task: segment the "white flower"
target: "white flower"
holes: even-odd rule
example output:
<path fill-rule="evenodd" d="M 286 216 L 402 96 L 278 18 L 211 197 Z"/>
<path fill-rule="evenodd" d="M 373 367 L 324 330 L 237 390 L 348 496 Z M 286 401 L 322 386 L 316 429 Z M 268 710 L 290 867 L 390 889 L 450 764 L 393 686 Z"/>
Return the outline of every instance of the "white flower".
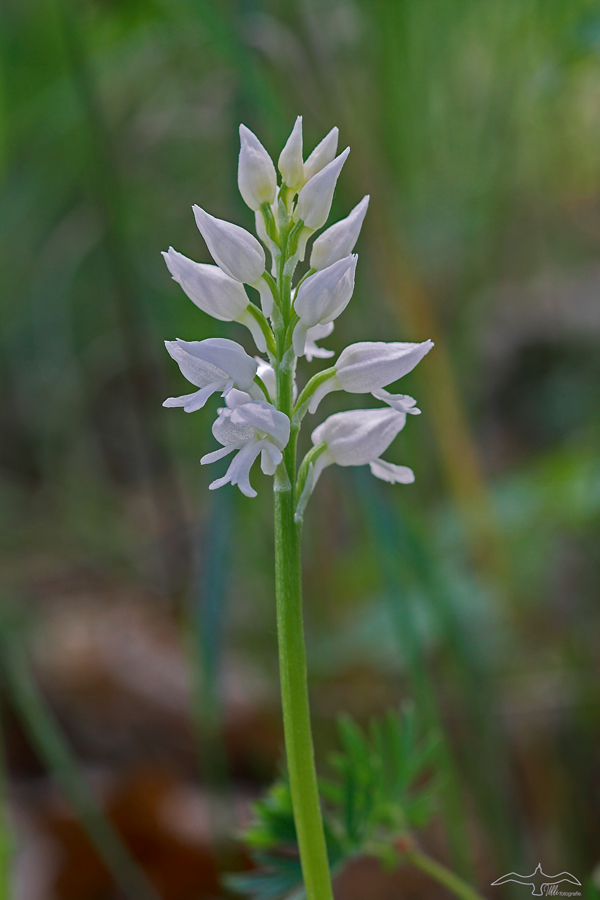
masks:
<path fill-rule="evenodd" d="M 248 284 L 259 291 L 263 310 L 266 316 L 272 313 L 273 297 L 270 288 L 262 276 L 265 270 L 266 261 L 264 249 L 256 238 L 246 230 L 232 223 L 213 217 L 195 204 L 193 208 L 196 223 L 217 265 L 229 276 L 239 282 Z"/>
<path fill-rule="evenodd" d="M 271 204 L 275 199 L 277 187 L 277 178 L 274 165 L 268 153 L 253 132 L 242 124 L 240 128 L 240 134 L 241 144 L 238 168 L 238 186 L 243 199 L 250 208 L 256 212 L 264 202 Z"/>
<path fill-rule="evenodd" d="M 264 249 L 254 236 L 239 226 L 212 216 L 195 204 L 193 210 L 197 226 L 201 233 L 215 262 L 229 276 L 239 282 L 252 285 L 259 280 L 264 272 L 266 262 Z"/>
<path fill-rule="evenodd" d="M 258 366 L 256 361 L 246 353 L 240 345 L 228 339 L 212 338 L 206 340 L 189 342 L 178 339 L 174 341 L 166 341 L 165 345 L 170 355 L 178 364 L 181 371 L 185 378 L 200 389 L 190 394 L 165 400 L 162 406 L 169 407 L 183 407 L 186 412 L 191 412 L 201 409 L 212 394 L 220 391 L 225 395 L 234 388 L 249 392 L 256 397 L 261 397 L 260 387 L 253 382 Z"/>
<path fill-rule="evenodd" d="M 347 147 L 340 155 L 310 178 L 301 190 L 298 196 L 298 200 L 294 215 L 295 220 L 302 220 L 306 228 L 313 231 L 322 227 L 328 218 L 335 188 L 341 169 L 351 149 Z"/>
<path fill-rule="evenodd" d="M 370 393 L 397 409 L 415 414 L 414 401 L 406 405 L 406 395 L 392 395 L 381 389 L 402 377 L 412 370 L 429 351 L 433 346 L 433 342 L 429 340 L 419 343 L 393 342 L 361 342 L 350 345 L 343 350 L 338 359 L 331 377 L 319 385 L 312 396 L 308 411 L 314 413 L 323 397 L 332 391 L 341 390 L 351 393 Z"/>
<path fill-rule="evenodd" d="M 314 445 L 324 443 L 325 447 L 315 460 L 312 481 L 313 488 L 323 468 L 334 463 L 341 466 L 357 466 L 369 464 L 372 472 L 376 477 L 394 483 L 413 483 L 414 475 L 411 469 L 384 461 L 379 458 L 403 428 L 406 421 L 406 414 L 390 408 L 355 410 L 335 414 L 329 417 L 313 431 L 311 438 Z"/>
<path fill-rule="evenodd" d="M 249 310 L 249 299 L 242 285 L 224 272 L 218 266 L 199 263 L 191 260 L 170 247 L 167 253 L 163 252 L 166 264 L 173 278 L 183 289 L 192 302 L 205 312 L 222 321 L 237 321 L 249 328 L 253 335 L 256 345 L 261 352 L 266 351 L 266 341 L 258 323 Z"/>
<path fill-rule="evenodd" d="M 232 390 L 227 397 L 228 409 L 222 409 L 212 428 L 213 435 L 224 448 L 205 455 L 201 460 L 202 465 L 212 463 L 235 451 L 239 451 L 231 463 L 225 476 L 212 482 L 209 487 L 212 491 L 228 483 L 237 484 L 242 492 L 249 497 L 255 497 L 256 493 L 249 481 L 250 470 L 257 457 L 261 454 L 261 468 L 266 475 L 274 475 L 277 467 L 282 460 L 282 452 L 289 440 L 290 428 L 289 418 L 269 403 L 262 401 L 248 400 L 248 395 Z"/>
<path fill-rule="evenodd" d="M 327 165 L 334 160 L 337 150 L 339 131 L 338 127 L 333 127 L 330 131 L 314 149 L 309 156 L 304 164 L 304 181 L 307 181 L 320 171 Z"/>
<path fill-rule="evenodd" d="M 308 328 L 330 323 L 345 309 L 353 293 L 355 270 L 358 256 L 352 255 L 309 277 L 300 285 L 294 304 L 294 309 L 300 320 L 296 325 L 293 335 L 293 347 L 297 356 L 303 355 Z"/>
<path fill-rule="evenodd" d="M 317 345 L 316 341 L 328 336 L 333 332 L 335 323 L 331 322 L 323 325 L 318 325 L 308 329 L 306 333 L 306 340 L 304 350 L 304 355 L 307 361 L 311 362 L 313 358 L 328 358 L 334 355 L 334 351 L 323 348 Z"/>
<path fill-rule="evenodd" d="M 292 131 L 280 155 L 278 162 L 278 168 L 282 176 L 282 183 L 295 191 L 300 189 L 305 182 L 303 160 L 302 117 L 298 116 Z"/>
<path fill-rule="evenodd" d="M 332 225 L 317 238 L 313 245 L 310 260 L 310 267 L 317 270 L 326 268 L 335 262 L 349 255 L 353 250 L 358 238 L 367 210 L 370 196 L 366 195 L 347 217 Z"/>

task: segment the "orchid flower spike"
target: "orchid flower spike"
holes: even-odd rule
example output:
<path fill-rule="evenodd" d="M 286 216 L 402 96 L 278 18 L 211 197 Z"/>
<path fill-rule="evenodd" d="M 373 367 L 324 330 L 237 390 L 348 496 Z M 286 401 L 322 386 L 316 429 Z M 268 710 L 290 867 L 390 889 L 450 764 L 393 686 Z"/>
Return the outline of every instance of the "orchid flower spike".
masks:
<path fill-rule="evenodd" d="M 358 239 L 367 210 L 369 202 L 369 195 L 366 195 L 347 217 L 332 225 L 314 241 L 310 258 L 310 267 L 316 270 L 327 268 L 337 261 L 349 255 L 352 251 Z"/>
<path fill-rule="evenodd" d="M 339 135 L 339 128 L 333 127 L 330 131 L 313 150 L 304 164 L 304 181 L 306 182 L 319 172 L 326 166 L 333 161 L 336 155 Z"/>
<path fill-rule="evenodd" d="M 312 488 L 325 467 L 332 464 L 343 466 L 358 466 L 369 464 L 372 474 L 381 479 L 393 483 L 412 483 L 415 475 L 410 468 L 390 463 L 380 459 L 381 454 L 385 451 L 406 423 L 406 414 L 390 408 L 355 410 L 338 413 L 329 417 L 313 431 L 311 439 L 316 448 L 322 444 L 322 452 L 315 457 L 312 479 Z"/>
<path fill-rule="evenodd" d="M 414 406 L 415 401 L 405 395 L 392 395 L 382 389 L 410 372 L 433 347 L 433 342 L 428 340 L 420 343 L 390 342 L 361 342 L 350 345 L 343 350 L 331 371 L 331 375 L 316 388 L 310 400 L 309 412 L 314 413 L 324 396 L 333 391 L 343 390 L 349 393 L 371 393 L 379 399 L 383 400 L 396 409 L 414 414 L 419 412 Z"/>
<path fill-rule="evenodd" d="M 300 286 L 294 304 L 294 309 L 300 320 L 295 326 L 293 334 L 293 348 L 297 356 L 303 355 L 308 330 L 316 326 L 329 324 L 343 312 L 351 298 L 353 292 L 355 271 L 358 256 L 352 255 L 335 263 L 331 266 L 309 277 Z"/>
<path fill-rule="evenodd" d="M 219 266 L 194 262 L 170 247 L 168 251 L 162 253 L 173 279 L 178 283 L 196 306 L 213 317 L 222 321 L 237 321 L 249 328 L 258 348 L 263 353 L 266 349 L 265 337 L 256 319 L 249 310 L 250 302 L 242 285 L 224 272 Z"/>
<path fill-rule="evenodd" d="M 250 470 L 257 457 L 261 455 L 261 470 L 268 475 L 274 475 L 277 467 L 282 462 L 282 453 L 289 439 L 290 431 L 290 419 L 268 402 L 251 400 L 247 394 L 234 389 L 226 396 L 227 408 L 220 410 L 212 429 L 212 434 L 223 447 L 202 457 L 201 464 L 210 464 L 238 450 L 225 475 L 208 485 L 211 490 L 217 489 L 228 483 L 238 486 L 244 495 L 255 498 L 256 494 L 249 481 Z"/>
<path fill-rule="evenodd" d="M 314 231 L 321 228 L 325 223 L 329 215 L 334 192 L 338 177 L 350 151 L 349 146 L 341 154 L 310 178 L 300 190 L 294 216 L 296 221 L 301 220 L 307 229 Z"/>
<path fill-rule="evenodd" d="M 201 409 L 213 393 L 220 392 L 225 396 L 234 388 L 247 392 L 258 400 L 263 395 L 261 389 L 254 381 L 258 366 L 257 362 L 245 352 L 239 344 L 227 339 L 211 338 L 206 340 L 189 342 L 178 339 L 174 341 L 166 341 L 165 345 L 171 357 L 177 362 L 184 377 L 200 389 L 193 393 L 164 400 L 163 407 L 183 407 L 187 413 Z"/>
<path fill-rule="evenodd" d="M 278 162 L 278 169 L 282 176 L 282 182 L 289 188 L 295 191 L 300 190 L 305 181 L 303 159 L 302 155 L 303 151 L 302 121 L 302 117 L 298 116 L 292 131 L 280 155 Z"/>
<path fill-rule="evenodd" d="M 238 186 L 243 199 L 252 210 L 257 211 L 265 203 L 272 204 L 275 200 L 277 188 L 277 178 L 274 165 L 269 155 L 261 143 L 251 130 L 242 124 L 240 128 L 240 138 L 241 144 L 238 168 Z"/>

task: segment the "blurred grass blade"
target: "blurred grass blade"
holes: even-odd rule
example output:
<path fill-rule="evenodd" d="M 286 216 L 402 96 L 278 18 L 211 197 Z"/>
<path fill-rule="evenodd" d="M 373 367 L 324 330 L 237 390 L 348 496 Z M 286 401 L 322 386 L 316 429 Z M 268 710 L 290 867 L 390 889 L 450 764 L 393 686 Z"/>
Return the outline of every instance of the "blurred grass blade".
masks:
<path fill-rule="evenodd" d="M 158 893 L 133 858 L 96 800 L 80 771 L 79 766 L 53 714 L 47 705 L 36 685 L 19 641 L 14 634 L 5 631 L 0 636 L 0 647 L 8 697 L 21 720 L 34 748 L 49 771 L 56 780 L 91 841 L 108 868 L 127 900 L 160 900 Z"/>
<path fill-rule="evenodd" d="M 9 819 L 8 802 L 8 790 L 4 736 L 1 719 L 0 720 L 0 900 L 11 900 L 11 894 L 13 842 Z"/>

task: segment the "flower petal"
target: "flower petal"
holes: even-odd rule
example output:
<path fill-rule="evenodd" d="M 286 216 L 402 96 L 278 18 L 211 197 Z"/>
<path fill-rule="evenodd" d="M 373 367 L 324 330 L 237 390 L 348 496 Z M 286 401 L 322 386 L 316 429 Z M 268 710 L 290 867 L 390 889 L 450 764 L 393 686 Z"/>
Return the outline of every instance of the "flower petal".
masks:
<path fill-rule="evenodd" d="M 266 261 L 264 249 L 256 238 L 246 230 L 235 224 L 213 217 L 195 204 L 193 210 L 197 225 L 216 263 L 229 276 L 239 282 L 254 284 L 264 273 Z"/>
<path fill-rule="evenodd" d="M 162 254 L 174 280 L 179 283 L 192 302 L 205 312 L 222 321 L 230 321 L 239 319 L 247 308 L 249 302 L 245 291 L 241 284 L 230 277 L 217 266 L 194 262 L 171 248 Z"/>
<path fill-rule="evenodd" d="M 253 357 L 249 356 L 241 345 L 232 340 L 221 338 L 211 338 L 201 341 L 186 341 L 179 339 L 174 342 L 165 342 L 170 355 L 177 361 L 183 374 L 193 383 L 203 386 L 199 381 L 195 381 L 185 373 L 187 369 L 192 374 L 197 371 L 199 377 L 201 372 L 213 370 L 215 374 L 212 380 L 216 381 L 219 374 L 233 380 L 237 388 L 245 391 L 252 385 L 257 369 L 257 364 Z"/>
<path fill-rule="evenodd" d="M 364 218 L 366 214 L 370 198 L 367 194 L 347 217 L 332 225 L 317 238 L 313 245 L 310 260 L 311 268 L 318 270 L 328 267 L 338 260 L 348 256 L 352 251 L 358 239 Z"/>
<path fill-rule="evenodd" d="M 302 220 L 306 226 L 314 231 L 322 227 L 328 218 L 336 184 L 343 165 L 350 151 L 349 146 L 341 154 L 310 178 L 302 188 L 298 196 L 298 200 L 294 216 L 296 220 Z"/>
<path fill-rule="evenodd" d="M 275 200 L 277 185 L 277 178 L 275 168 L 269 154 L 255 135 L 244 125 L 240 125 L 240 138 L 241 144 L 238 168 L 238 186 L 243 199 L 249 207 L 255 211 L 259 209 L 262 203 L 266 202 L 270 204 Z"/>
<path fill-rule="evenodd" d="M 369 465 L 372 473 L 375 477 L 392 484 L 396 483 L 409 484 L 415 482 L 415 476 L 413 470 L 408 467 L 394 464 L 381 459 L 377 459 L 370 462 Z"/>
<path fill-rule="evenodd" d="M 336 370 L 339 381 L 345 391 L 356 393 L 368 393 L 380 389 L 404 376 L 414 368 L 433 346 L 433 342 L 429 340 L 420 343 L 386 342 L 363 342 L 352 344 L 343 350 L 336 364 Z"/>

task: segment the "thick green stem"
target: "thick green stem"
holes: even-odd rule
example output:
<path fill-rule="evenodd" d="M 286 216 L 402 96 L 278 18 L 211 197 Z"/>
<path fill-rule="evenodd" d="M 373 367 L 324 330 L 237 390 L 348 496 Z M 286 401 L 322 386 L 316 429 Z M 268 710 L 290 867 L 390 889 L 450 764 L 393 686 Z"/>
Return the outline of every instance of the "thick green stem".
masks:
<path fill-rule="evenodd" d="M 404 854 L 407 861 L 427 874 L 462 900 L 483 900 L 480 894 L 461 878 L 444 866 L 434 860 L 414 846 Z"/>

